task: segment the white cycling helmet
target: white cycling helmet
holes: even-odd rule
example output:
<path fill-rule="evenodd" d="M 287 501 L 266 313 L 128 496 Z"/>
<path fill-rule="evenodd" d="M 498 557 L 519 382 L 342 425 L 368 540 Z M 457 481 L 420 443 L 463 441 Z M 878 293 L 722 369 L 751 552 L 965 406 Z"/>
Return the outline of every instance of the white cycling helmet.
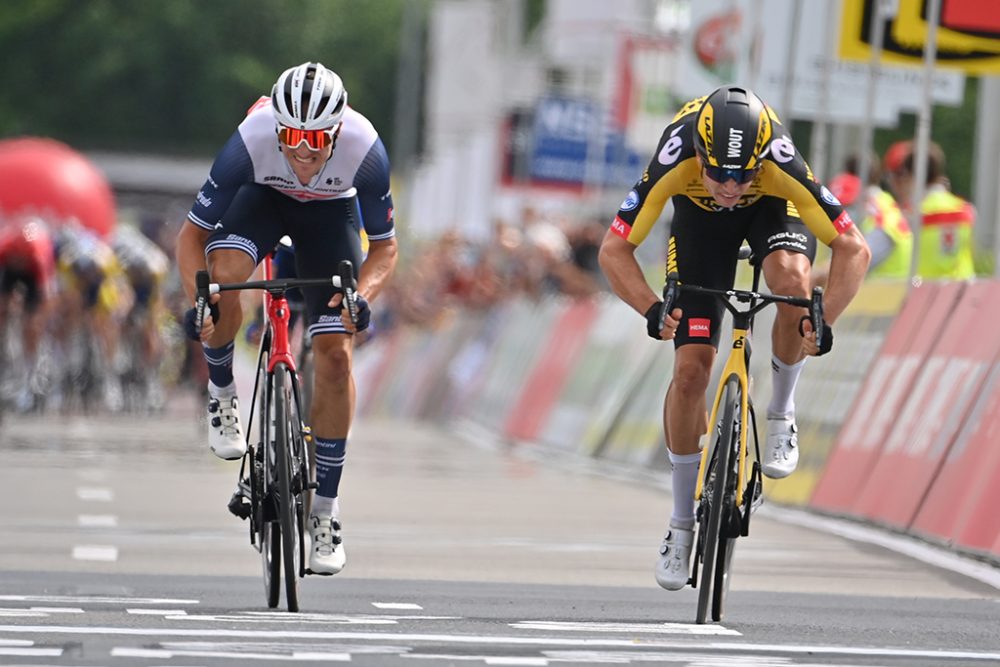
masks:
<path fill-rule="evenodd" d="M 308 62 L 301 65 L 288 69 L 281 74 L 273 87 L 271 96 L 274 115 L 279 124 L 286 127 L 302 130 L 327 130 L 336 126 L 342 119 L 347 103 L 347 94 L 339 76 L 319 63 Z"/>

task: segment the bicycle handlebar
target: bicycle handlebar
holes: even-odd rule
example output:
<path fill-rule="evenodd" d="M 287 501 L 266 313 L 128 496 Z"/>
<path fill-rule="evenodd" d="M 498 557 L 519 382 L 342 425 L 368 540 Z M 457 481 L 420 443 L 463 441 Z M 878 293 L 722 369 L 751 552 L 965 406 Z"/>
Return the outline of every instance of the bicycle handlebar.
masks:
<path fill-rule="evenodd" d="M 729 300 L 734 298 L 741 303 L 758 303 L 746 312 L 754 313 L 768 303 L 782 303 L 809 309 L 809 317 L 817 336 L 816 340 L 817 346 L 821 345 L 824 326 L 822 296 L 824 290 L 820 287 L 815 287 L 810 298 L 759 293 L 754 291 L 733 289 L 725 290 L 707 288 L 695 285 L 681 284 L 677 272 L 670 272 L 663 290 L 663 308 L 661 312 L 660 328 L 662 332 L 667 314 L 673 310 L 681 291 L 713 295 L 723 300 L 729 310 L 735 314 L 741 311 L 736 311 Z"/>
<path fill-rule="evenodd" d="M 353 273 L 353 263 L 344 259 L 339 265 L 337 274 L 327 278 L 289 278 L 228 283 L 212 283 L 207 271 L 201 270 L 196 273 L 196 322 L 199 332 L 203 324 L 205 313 L 210 296 L 226 291 L 261 289 L 273 294 L 283 294 L 290 289 L 302 287 L 333 287 L 344 296 L 346 308 L 353 323 L 357 324 L 358 310 L 356 284 Z"/>

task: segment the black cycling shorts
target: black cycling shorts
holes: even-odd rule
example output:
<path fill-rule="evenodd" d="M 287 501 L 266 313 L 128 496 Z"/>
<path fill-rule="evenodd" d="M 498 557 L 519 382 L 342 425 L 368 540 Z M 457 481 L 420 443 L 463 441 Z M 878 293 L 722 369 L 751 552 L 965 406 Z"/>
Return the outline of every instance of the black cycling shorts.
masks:
<path fill-rule="evenodd" d="M 711 212 L 697 206 L 686 197 L 676 196 L 672 198 L 675 210 L 672 222 L 668 263 L 674 258 L 680 282 L 718 289 L 731 289 L 734 283 L 740 246 L 747 240 L 759 262 L 774 250 L 785 250 L 806 255 L 811 263 L 816 254 L 816 239 L 800 219 L 788 214 L 788 201 L 766 195 L 748 207 Z M 675 337 L 675 347 L 691 343 L 709 343 L 718 349 L 724 307 L 716 297 L 682 292 L 677 303 L 684 313 Z"/>
<path fill-rule="evenodd" d="M 356 197 L 319 201 L 301 202 L 289 197 L 270 187 L 258 184 L 247 184 L 241 187 L 221 221 L 222 227 L 211 233 L 206 246 L 206 254 L 223 248 L 241 250 L 252 257 L 256 265 L 277 245 L 282 236 L 289 235 L 294 245 L 295 269 L 300 278 L 329 277 L 336 274 L 340 261 L 346 259 L 352 261 L 356 279 L 363 257 L 360 238 L 361 218 Z M 328 287 L 304 288 L 310 335 L 344 332 L 339 310 L 326 306 L 335 289 Z"/>

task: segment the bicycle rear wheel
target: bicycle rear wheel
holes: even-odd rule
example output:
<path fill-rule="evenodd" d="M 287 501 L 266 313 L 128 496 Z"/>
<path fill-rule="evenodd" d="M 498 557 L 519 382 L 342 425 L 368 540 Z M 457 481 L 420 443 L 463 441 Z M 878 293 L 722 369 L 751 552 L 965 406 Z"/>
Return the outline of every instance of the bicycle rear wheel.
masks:
<path fill-rule="evenodd" d="M 730 587 L 732 562 L 737 538 L 741 532 L 741 519 L 737 505 L 739 470 L 739 454 L 740 440 L 743 426 L 741 417 L 742 399 L 742 391 L 737 381 L 735 385 L 736 395 L 734 417 L 732 424 L 723 508 L 722 522 L 718 542 L 712 601 L 712 619 L 717 622 L 723 620 L 726 598 Z"/>
<path fill-rule="evenodd" d="M 273 380 L 276 468 L 278 508 L 287 609 L 293 613 L 299 610 L 298 590 L 301 555 L 301 524 L 297 494 L 293 482 L 295 468 L 292 464 L 293 430 L 298 432 L 298 424 L 292 421 L 297 418 L 292 407 L 291 380 L 287 366 L 279 363 L 274 369 Z"/>
<path fill-rule="evenodd" d="M 731 464 L 730 460 L 733 447 L 734 423 L 739 400 L 739 381 L 734 375 L 727 379 L 721 403 L 723 409 L 714 450 L 710 455 L 703 485 L 698 541 L 702 558 L 696 623 L 703 624 L 708 618 L 713 589 L 716 588 L 715 571 L 717 566 L 725 569 L 725 560 L 719 558 L 720 535 L 727 512 L 725 508 L 725 498 Z"/>

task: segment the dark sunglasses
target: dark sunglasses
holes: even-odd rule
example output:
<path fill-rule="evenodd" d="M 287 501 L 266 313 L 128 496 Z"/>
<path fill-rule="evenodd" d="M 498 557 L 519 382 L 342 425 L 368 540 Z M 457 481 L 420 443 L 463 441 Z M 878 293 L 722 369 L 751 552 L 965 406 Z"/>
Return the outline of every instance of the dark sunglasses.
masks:
<path fill-rule="evenodd" d="M 718 183 L 724 183 L 729 180 L 733 180 L 738 184 L 742 185 L 751 182 L 760 171 L 760 166 L 749 169 L 737 169 L 704 165 L 705 173 L 710 179 Z"/>

